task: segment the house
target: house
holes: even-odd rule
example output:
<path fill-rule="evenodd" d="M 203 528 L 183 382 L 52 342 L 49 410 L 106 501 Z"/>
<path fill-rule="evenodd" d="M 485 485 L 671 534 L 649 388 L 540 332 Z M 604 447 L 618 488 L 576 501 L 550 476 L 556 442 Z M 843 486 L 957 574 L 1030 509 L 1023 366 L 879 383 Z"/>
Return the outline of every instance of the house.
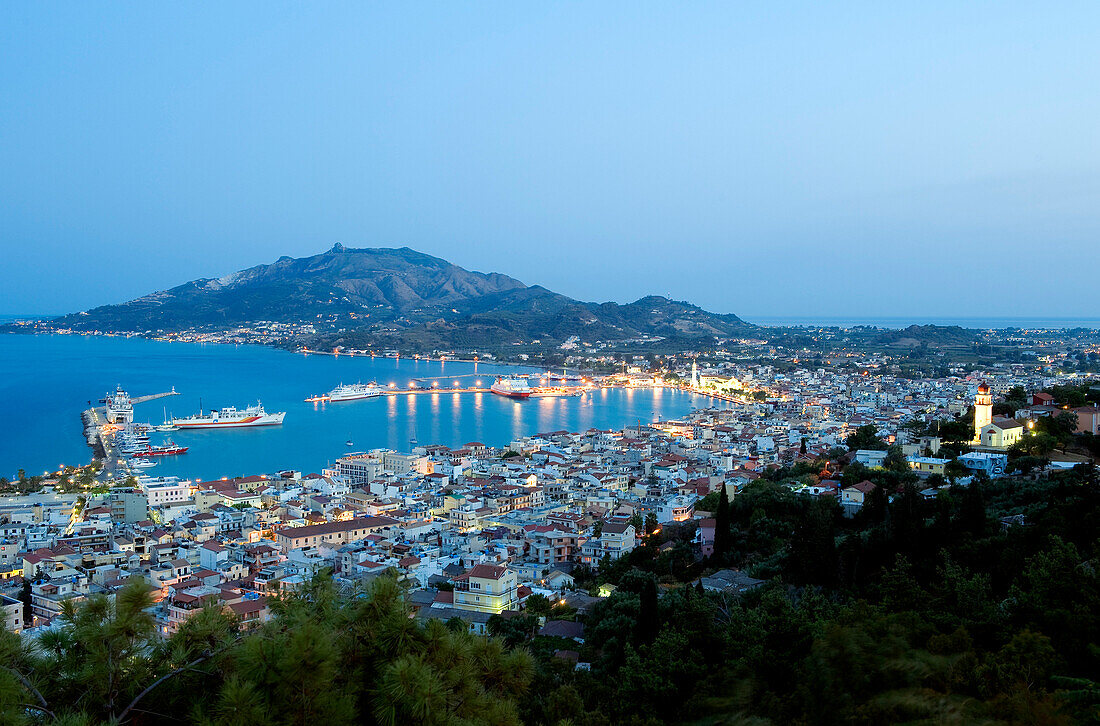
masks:
<path fill-rule="evenodd" d="M 374 533 L 398 524 L 398 520 L 387 517 L 365 517 L 355 519 L 281 529 L 274 531 L 276 542 L 284 552 L 304 547 L 324 544 L 335 547 L 364 539 Z"/>
<path fill-rule="evenodd" d="M 579 622 L 559 620 L 548 620 L 545 624 L 537 633 L 541 636 L 559 637 L 572 639 L 582 644 L 584 643 L 584 628 L 583 624 Z"/>
<path fill-rule="evenodd" d="M 593 537 L 584 542 L 581 548 L 581 562 L 585 564 L 598 563 L 605 555 L 614 561 L 634 549 L 638 543 L 634 526 L 626 522 L 610 522 L 602 525 L 600 537 Z"/>
<path fill-rule="evenodd" d="M 1072 411 L 1077 417 L 1076 433 L 1089 433 L 1093 435 L 1100 434 L 1100 407 L 1092 406 L 1072 409 Z"/>
<path fill-rule="evenodd" d="M 912 456 L 907 459 L 910 469 L 919 476 L 926 477 L 936 474 L 943 476 L 945 472 L 945 467 L 950 460 L 941 458 L 918 456 Z"/>
<path fill-rule="evenodd" d="M 1007 454 L 988 452 L 969 452 L 958 457 L 958 461 L 972 472 L 983 472 L 992 478 L 1003 475 L 1006 469 L 1008 458 Z"/>
<path fill-rule="evenodd" d="M 705 557 L 713 556 L 716 525 L 716 520 L 713 518 L 704 518 L 699 521 L 699 526 L 696 537 L 700 548 L 701 554 Z"/>
<path fill-rule="evenodd" d="M 488 564 L 479 564 L 455 579 L 454 608 L 477 612 L 498 614 L 505 610 L 513 610 L 518 607 L 517 578 L 515 573 L 507 568 Z"/>
<path fill-rule="evenodd" d="M 765 581 L 751 577 L 739 570 L 726 569 L 719 571 L 708 577 L 700 578 L 695 584 L 701 584 L 705 591 L 720 592 L 738 595 L 761 586 Z"/>
<path fill-rule="evenodd" d="M 0 625 L 6 630 L 17 633 L 21 632 L 23 628 L 23 602 L 5 595 L 0 595 Z"/>
<path fill-rule="evenodd" d="M 854 461 L 858 462 L 869 468 L 875 468 L 882 467 L 888 452 L 877 450 L 865 450 L 861 449 L 856 452 L 854 457 Z"/>
<path fill-rule="evenodd" d="M 990 448 L 1001 449 L 1006 449 L 1021 440 L 1024 432 L 1023 424 L 1015 420 L 1001 417 L 993 417 L 992 421 L 981 428 L 980 433 L 980 445 Z"/>
<path fill-rule="evenodd" d="M 865 480 L 841 490 L 841 506 L 849 516 L 862 507 L 866 499 L 875 489 L 877 485 L 867 480 Z"/>
<path fill-rule="evenodd" d="M 1032 395 L 1032 406 L 1049 406 L 1054 404 L 1054 398 L 1051 394 L 1043 392 L 1039 392 Z"/>

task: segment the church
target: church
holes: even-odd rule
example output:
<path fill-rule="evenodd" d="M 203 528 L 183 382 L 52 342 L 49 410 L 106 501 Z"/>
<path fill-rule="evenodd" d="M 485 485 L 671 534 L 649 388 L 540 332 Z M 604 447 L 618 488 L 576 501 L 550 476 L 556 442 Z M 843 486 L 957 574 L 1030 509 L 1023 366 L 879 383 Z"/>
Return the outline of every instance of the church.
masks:
<path fill-rule="evenodd" d="M 1020 440 L 1024 432 L 1024 426 L 1013 418 L 994 417 L 992 413 L 992 396 L 990 386 L 984 382 L 979 387 L 975 398 L 974 415 L 974 424 L 975 434 L 972 444 L 987 449 L 1005 450 Z"/>

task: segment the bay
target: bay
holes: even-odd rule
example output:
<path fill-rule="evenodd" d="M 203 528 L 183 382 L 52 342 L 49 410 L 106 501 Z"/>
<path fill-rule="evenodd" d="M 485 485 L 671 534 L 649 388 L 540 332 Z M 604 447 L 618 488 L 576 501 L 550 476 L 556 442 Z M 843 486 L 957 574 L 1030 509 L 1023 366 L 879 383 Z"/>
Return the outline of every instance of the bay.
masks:
<path fill-rule="evenodd" d="M 371 382 L 403 388 L 414 378 L 434 379 L 442 389 L 479 380 L 487 387 L 497 374 L 539 370 L 483 363 L 297 354 L 265 347 L 183 343 L 99 336 L 0 334 L 0 475 L 10 477 L 21 467 L 32 475 L 88 462 L 92 454 L 82 435 L 81 412 L 120 384 L 134 397 L 175 389 L 180 395 L 135 405 L 135 420 L 157 424 L 167 415 L 187 416 L 200 410 L 229 406 L 243 407 L 261 400 L 267 410 L 288 412 L 282 426 L 211 431 L 179 431 L 151 436 L 154 444 L 168 438 L 191 449 L 186 455 L 165 458 L 147 473 L 205 480 L 289 469 L 315 473 L 345 453 L 383 447 L 409 452 L 413 440 L 422 445 L 434 443 L 455 447 L 475 440 L 493 446 L 505 445 L 521 435 L 559 430 L 606 429 L 682 416 L 694 408 L 725 404 L 675 389 L 598 389 L 581 397 L 514 400 L 487 393 L 447 393 L 389 395 L 373 399 L 335 403 L 307 403 L 305 397 L 326 392 L 340 383 Z"/>

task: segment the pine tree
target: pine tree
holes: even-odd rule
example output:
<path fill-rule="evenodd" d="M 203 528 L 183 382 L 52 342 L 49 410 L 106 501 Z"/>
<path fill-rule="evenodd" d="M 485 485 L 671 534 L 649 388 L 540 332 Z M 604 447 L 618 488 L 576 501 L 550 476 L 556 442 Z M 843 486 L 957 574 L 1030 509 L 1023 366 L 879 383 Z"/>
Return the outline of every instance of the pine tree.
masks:
<path fill-rule="evenodd" d="M 23 604 L 22 611 L 23 627 L 29 627 L 33 621 L 32 598 L 32 586 L 29 578 L 25 578 L 20 592 L 19 599 Z"/>
<path fill-rule="evenodd" d="M 656 636 L 659 626 L 657 585 L 654 577 L 650 576 L 643 583 L 640 595 L 640 608 L 637 623 L 636 638 L 639 643 L 651 643 Z"/>
<path fill-rule="evenodd" d="M 715 517 L 714 552 L 714 558 L 721 560 L 727 556 L 730 548 L 730 507 L 725 483 L 723 484 Z"/>

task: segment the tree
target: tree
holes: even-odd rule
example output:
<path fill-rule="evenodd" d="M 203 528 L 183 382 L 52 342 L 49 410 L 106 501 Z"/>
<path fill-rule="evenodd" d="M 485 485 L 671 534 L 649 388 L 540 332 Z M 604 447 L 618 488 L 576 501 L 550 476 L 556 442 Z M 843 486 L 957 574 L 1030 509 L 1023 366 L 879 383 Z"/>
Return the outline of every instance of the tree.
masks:
<path fill-rule="evenodd" d="M 649 643 L 656 637 L 659 624 L 657 583 L 655 577 L 649 576 L 644 580 L 640 594 L 640 606 L 636 631 L 636 639 L 641 643 Z"/>
<path fill-rule="evenodd" d="M 949 482 L 953 483 L 957 481 L 958 478 L 968 475 L 969 469 L 956 459 L 953 459 L 944 466 L 944 474 Z"/>
<path fill-rule="evenodd" d="M 646 514 L 644 525 L 645 533 L 647 537 L 655 533 L 659 528 L 659 523 L 656 516 L 652 511 Z"/>
<path fill-rule="evenodd" d="M 845 442 L 849 450 L 885 450 L 888 448 L 886 442 L 879 437 L 877 433 L 877 427 L 873 424 L 867 424 L 859 427 L 851 434 L 847 438 Z"/>
<path fill-rule="evenodd" d="M 824 585 L 833 583 L 836 577 L 837 565 L 833 511 L 834 503 L 821 499 L 815 498 L 808 507 L 804 509 L 796 525 L 791 541 L 791 559 L 793 563 L 793 569 L 801 582 Z"/>
<path fill-rule="evenodd" d="M 24 578 L 20 593 L 19 599 L 22 603 L 22 618 L 24 627 L 30 627 L 33 622 L 32 597 L 32 589 L 29 572 Z"/>
<path fill-rule="evenodd" d="M 551 605 L 548 598 L 540 593 L 534 593 L 527 597 L 524 606 L 525 610 L 532 615 L 541 616 L 548 616 L 551 609 Z"/>
<path fill-rule="evenodd" d="M 892 471 L 900 473 L 908 473 L 911 469 L 907 458 L 903 453 L 900 445 L 892 445 L 887 450 L 887 454 L 883 462 L 883 468 Z"/>
<path fill-rule="evenodd" d="M 724 559 L 729 552 L 731 535 L 730 506 L 727 491 L 726 484 L 723 484 L 720 492 L 715 519 L 715 530 L 713 547 L 714 551 L 713 556 L 720 561 Z"/>

